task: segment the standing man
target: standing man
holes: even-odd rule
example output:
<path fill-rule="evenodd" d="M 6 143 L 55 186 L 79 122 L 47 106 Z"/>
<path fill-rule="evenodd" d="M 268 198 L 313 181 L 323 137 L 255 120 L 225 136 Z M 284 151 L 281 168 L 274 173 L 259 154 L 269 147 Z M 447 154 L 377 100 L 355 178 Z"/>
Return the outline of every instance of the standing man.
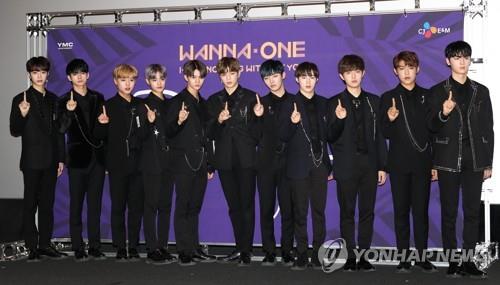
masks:
<path fill-rule="evenodd" d="M 369 249 L 372 241 L 374 214 L 377 186 L 385 183 L 386 176 L 385 169 L 387 153 L 385 140 L 380 129 L 379 102 L 379 97 L 365 91 L 361 87 L 362 80 L 365 74 L 365 67 L 363 59 L 357 55 L 346 55 L 338 62 L 338 70 L 340 78 L 344 81 L 347 89 L 331 98 L 329 102 L 329 137 L 332 143 L 334 175 L 337 183 L 337 195 L 340 208 L 340 222 L 341 236 L 346 242 L 348 257 L 344 267 L 344 271 L 375 271 L 374 267 L 365 256 L 361 257 L 357 264 L 354 252 L 356 245 L 361 249 Z M 359 212 L 358 233 L 358 241 L 355 240 L 355 211 L 357 204 Z"/>
<path fill-rule="evenodd" d="M 278 117 L 281 111 L 284 101 L 293 95 L 286 91 L 284 85 L 284 81 L 286 74 L 282 62 L 275 60 L 268 60 L 260 65 L 260 75 L 269 90 L 268 94 L 261 99 L 264 106 L 264 112 L 261 137 L 260 138 L 257 153 L 257 180 L 259 195 L 260 215 L 260 219 L 263 247 L 265 252 L 265 256 L 262 262 L 264 266 L 274 265 L 276 262 L 276 254 L 275 250 L 276 244 L 274 233 L 274 217 L 276 201 L 278 195 L 279 207 L 281 217 L 281 251 L 282 261 L 284 265 L 289 266 L 293 264 L 293 223 L 292 196 L 289 187 L 287 187 L 286 171 L 286 144 L 279 139 L 279 121 Z"/>
<path fill-rule="evenodd" d="M 201 96 L 200 92 L 207 74 L 207 69 L 205 64 L 197 60 L 192 60 L 185 63 L 183 67 L 184 78 L 187 86 L 171 100 L 169 110 L 167 114 L 167 134 L 171 139 L 172 160 L 171 167 L 175 177 L 176 195 L 174 221 L 177 249 L 179 256 L 179 264 L 183 266 L 194 265 L 194 261 L 203 262 L 216 262 L 216 257 L 205 252 L 199 244 L 199 216 L 203 202 L 208 179 L 213 178 L 213 171 L 209 170 L 207 161 L 209 148 L 205 123 L 208 118 L 205 99 Z"/>
<path fill-rule="evenodd" d="M 45 89 L 48 73 L 50 69 L 50 63 L 46 57 L 33 57 L 27 61 L 26 66 L 31 85 L 29 89 L 17 95 L 13 98 L 10 116 L 10 131 L 12 136 L 22 138 L 22 149 L 20 163 L 20 169 L 23 173 L 24 188 L 23 231 L 24 240 L 29 252 L 28 262 L 35 262 L 40 260 L 40 256 L 58 259 L 64 256 L 50 245 L 53 231 L 53 210 L 55 195 L 56 178 L 63 172 L 65 155 L 63 135 L 58 132 L 59 127 L 57 98 L 55 94 Z M 38 210 L 38 229 L 35 222 L 35 216 Z"/>
<path fill-rule="evenodd" d="M 111 202 L 111 223 L 113 244 L 116 248 L 116 262 L 123 262 L 128 260 L 135 261 L 140 259 L 137 249 L 144 205 L 143 191 L 141 174 L 139 170 L 139 157 L 141 146 L 139 130 L 141 124 L 139 114 L 140 100 L 132 96 L 138 73 L 136 67 L 126 64 L 118 64 L 113 71 L 113 78 L 117 91 L 116 95 L 107 100 L 98 119 L 99 123 L 96 128 L 96 137 L 107 141 L 106 167 L 109 173 L 109 178 Z M 128 238 L 128 253 L 127 250 L 127 236 Z M 125 220 L 125 213 L 129 216 Z"/>
<path fill-rule="evenodd" d="M 305 270 L 309 263 L 308 248 L 307 218 L 310 206 L 312 216 L 313 242 L 312 266 L 318 270 L 322 266 L 318 257 L 318 252 L 325 239 L 326 233 L 325 210 L 326 206 L 328 177 L 331 170 L 331 165 L 327 148 L 327 100 L 323 97 L 316 94 L 315 88 L 319 78 L 319 71 L 316 64 L 309 62 L 302 62 L 296 67 L 295 78 L 299 86 L 299 92 L 294 96 L 289 96 L 281 109 L 280 120 L 280 137 L 287 145 L 286 162 L 286 174 L 293 200 L 294 230 L 297 252 L 297 256 L 291 270 Z"/>
<path fill-rule="evenodd" d="M 102 197 L 105 172 L 104 165 L 104 141 L 94 138 L 93 132 L 104 101 L 103 95 L 86 87 L 89 76 L 89 66 L 84 60 L 77 58 L 69 62 L 66 68 L 67 79 L 72 83 L 72 89 L 61 98 L 59 106 L 61 123 L 61 132 L 66 134 L 68 148 L 67 163 L 69 178 L 70 206 L 70 233 L 75 261 L 85 261 L 89 255 L 95 259 L 105 259 L 105 255 L 100 250 L 100 224 Z M 87 199 L 87 228 L 89 244 L 88 256 L 82 237 L 82 212 L 85 195 Z"/>
<path fill-rule="evenodd" d="M 255 92 L 240 86 L 239 79 L 241 74 L 239 61 L 235 58 L 229 57 L 222 57 L 217 64 L 216 69 L 224 88 L 220 91 L 210 96 L 207 102 L 207 107 L 209 115 L 207 130 L 208 137 L 215 142 L 214 166 L 218 170 L 221 183 L 228 206 L 237 249 L 227 256 L 220 258 L 220 262 L 230 262 L 239 260 L 239 266 L 250 265 L 255 222 L 255 162 L 258 133 L 257 118 L 263 114 L 263 107 L 258 100 L 259 96 Z"/>
<path fill-rule="evenodd" d="M 428 261 L 424 259 L 427 248 L 428 234 L 428 210 L 430 189 L 432 158 L 430 139 L 430 133 L 427 127 L 426 120 L 429 110 L 428 104 L 429 92 L 415 83 L 419 69 L 419 60 L 417 54 L 411 51 L 402 51 L 394 57 L 393 62 L 394 72 L 399 80 L 399 84 L 393 89 L 383 94 L 380 113 L 382 122 L 382 129 L 385 136 L 389 141 L 389 147 L 387 169 L 390 173 L 391 189 L 393 199 L 395 232 L 398 250 L 403 257 L 397 267 L 397 272 L 411 272 L 411 260 L 406 259 L 410 254 L 410 223 L 409 216 L 411 211 L 413 222 L 415 246 L 418 252 L 419 260 L 415 263 L 426 272 L 437 272 L 436 268 Z"/>
<path fill-rule="evenodd" d="M 456 232 L 456 220 L 460 189 L 462 193 L 462 208 L 464 217 L 463 244 L 463 251 L 474 251 L 476 243 L 479 239 L 479 221 L 482 185 L 483 181 L 491 177 L 494 142 L 492 104 L 490 100 L 489 91 L 486 87 L 468 78 L 468 72 L 471 61 L 472 50 L 470 45 L 463 41 L 457 41 L 449 44 L 445 50 L 446 61 L 451 71 L 451 76 L 445 80 L 432 87 L 430 127 L 433 132 L 433 147 L 434 153 L 433 166 L 438 172 L 441 205 L 443 249 L 449 253 L 457 249 Z M 463 273 L 475 278 L 487 278 L 486 273 L 479 270 L 471 260 L 463 260 L 461 269 L 458 263 L 450 261 L 447 273 L 448 277 L 460 277 Z"/>
<path fill-rule="evenodd" d="M 165 67 L 159 64 L 150 64 L 145 71 L 145 79 L 151 90 L 150 94 L 144 99 L 144 105 L 139 109 L 141 117 L 140 132 L 142 141 L 141 146 L 140 169 L 142 173 L 142 182 L 144 189 L 144 234 L 148 253 L 146 262 L 157 265 L 175 262 L 176 258 L 167 251 L 168 246 L 173 188 L 173 175 L 170 168 L 170 155 L 167 135 L 165 131 L 166 119 L 168 112 L 168 102 L 163 93 L 167 75 Z"/>

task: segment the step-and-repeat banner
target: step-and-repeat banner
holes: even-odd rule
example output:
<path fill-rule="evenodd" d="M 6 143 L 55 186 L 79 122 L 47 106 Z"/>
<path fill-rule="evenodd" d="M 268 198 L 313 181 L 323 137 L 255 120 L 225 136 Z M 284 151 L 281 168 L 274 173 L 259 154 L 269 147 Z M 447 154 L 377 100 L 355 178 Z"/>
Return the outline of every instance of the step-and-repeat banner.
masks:
<path fill-rule="evenodd" d="M 402 50 L 412 50 L 417 52 L 421 61 L 418 83 L 422 86 L 429 87 L 446 78 L 450 72 L 445 63 L 444 48 L 450 42 L 463 38 L 463 12 L 431 12 L 425 13 L 277 20 L 236 22 L 196 23 L 111 27 L 55 29 L 48 33 L 48 55 L 53 65 L 49 79 L 49 89 L 61 95 L 71 88 L 65 74 L 65 66 L 72 58 L 83 58 L 90 64 L 89 87 L 102 92 L 108 99 L 116 93 L 112 78 L 112 70 L 117 64 L 128 63 L 136 66 L 140 73 L 135 92 L 144 93 L 148 88 L 143 79 L 145 66 L 152 63 L 162 63 L 168 70 L 167 89 L 177 93 L 185 86 L 181 68 L 185 61 L 195 58 L 206 63 L 210 70 L 201 93 L 206 97 L 223 87 L 215 71 L 217 60 L 224 56 L 238 57 L 242 65 L 241 85 L 254 90 L 264 96 L 267 92 L 259 74 L 259 65 L 266 59 L 279 59 L 286 65 L 286 89 L 293 93 L 298 90 L 293 74 L 297 64 L 303 61 L 314 61 L 320 69 L 320 79 L 317 85 L 317 93 L 328 98 L 345 89 L 337 73 L 337 63 L 344 54 L 355 54 L 362 55 L 366 64 L 366 75 L 363 81 L 363 89 L 379 95 L 399 83 L 393 72 L 392 57 Z M 200 219 L 200 239 L 209 243 L 234 243 L 226 202 L 218 178 L 214 177 L 209 183 Z M 392 199 L 389 181 L 378 189 L 375 213 L 375 229 L 373 244 L 377 246 L 395 246 Z M 63 176 L 58 180 L 55 209 L 55 237 L 69 237 L 69 190 L 67 177 Z M 327 220 L 327 239 L 340 238 L 339 223 L 339 211 L 334 180 L 329 184 L 326 214 Z M 439 194 L 437 185 L 433 183 L 429 211 L 430 233 L 430 246 L 441 247 Z M 110 240 L 110 203 L 107 178 L 106 180 L 101 225 L 102 238 Z M 257 202 L 256 215 L 255 243 L 261 243 L 258 208 Z M 280 218 L 279 213 L 276 217 L 276 233 L 279 241 Z M 463 230 L 458 222 L 458 234 Z M 174 240 L 172 229 L 170 238 Z"/>

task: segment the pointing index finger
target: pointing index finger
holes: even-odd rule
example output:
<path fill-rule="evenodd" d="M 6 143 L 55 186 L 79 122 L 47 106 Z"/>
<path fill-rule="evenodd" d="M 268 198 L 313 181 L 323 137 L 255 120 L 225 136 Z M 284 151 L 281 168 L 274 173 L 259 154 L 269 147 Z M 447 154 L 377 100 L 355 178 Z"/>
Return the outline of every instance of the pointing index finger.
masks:
<path fill-rule="evenodd" d="M 395 108 L 396 106 L 395 98 L 392 98 L 392 107 Z"/>
<path fill-rule="evenodd" d="M 260 97 L 256 92 L 256 100 L 258 105 L 262 104 L 260 102 Z"/>
<path fill-rule="evenodd" d="M 106 116 L 107 116 L 106 111 L 105 105 L 103 105 L 102 109 L 103 107 L 103 115 Z"/>
<path fill-rule="evenodd" d="M 27 101 L 26 96 L 26 91 L 24 91 L 23 96 L 23 101 L 26 102 Z"/>
<path fill-rule="evenodd" d="M 150 111 L 151 111 L 150 107 L 146 104 L 144 104 L 147 110 Z"/>
<path fill-rule="evenodd" d="M 448 100 L 452 100 L 453 96 L 452 92 L 450 89 L 449 94 Z"/>

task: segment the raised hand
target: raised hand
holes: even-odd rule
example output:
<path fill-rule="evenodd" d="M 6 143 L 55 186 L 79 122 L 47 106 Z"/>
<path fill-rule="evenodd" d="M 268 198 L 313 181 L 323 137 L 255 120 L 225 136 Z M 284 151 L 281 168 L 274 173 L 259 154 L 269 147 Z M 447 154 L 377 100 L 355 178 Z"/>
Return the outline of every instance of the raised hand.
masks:
<path fill-rule="evenodd" d="M 431 181 L 437 181 L 438 179 L 438 173 L 437 169 L 431 169 Z"/>
<path fill-rule="evenodd" d="M 178 125 L 180 125 L 187 119 L 189 115 L 189 110 L 188 112 L 184 102 L 182 102 L 182 104 L 181 108 L 179 112 L 178 119 Z"/>
<path fill-rule="evenodd" d="M 257 93 L 256 95 L 256 99 L 257 103 L 255 105 L 253 109 L 254 113 L 257 117 L 261 117 L 263 115 L 264 111 L 264 106 L 261 104 L 259 95 Z"/>
<path fill-rule="evenodd" d="M 395 98 L 392 98 L 392 106 L 388 109 L 387 114 L 388 117 L 391 123 L 392 122 L 398 117 L 399 114 L 399 111 L 396 106 Z"/>
<path fill-rule="evenodd" d="M 384 184 L 385 184 L 386 180 L 386 172 L 384 171 L 378 171 L 378 185 L 380 186 Z"/>
<path fill-rule="evenodd" d="M 452 91 L 450 89 L 448 99 L 444 101 L 443 105 L 443 109 L 442 111 L 443 115 L 447 116 L 452 112 L 456 105 L 456 103 L 453 99 Z"/>
<path fill-rule="evenodd" d="M 26 96 L 26 91 L 24 91 L 23 97 L 23 101 L 21 101 L 19 105 L 18 104 L 22 117 L 26 117 L 30 109 L 30 103 L 27 101 Z"/>
<path fill-rule="evenodd" d="M 301 115 L 299 111 L 298 113 L 297 107 L 295 101 L 294 103 L 294 107 L 293 111 L 291 115 L 291 119 L 292 123 L 296 124 L 300 122 L 301 120 Z"/>
<path fill-rule="evenodd" d="M 220 112 L 218 119 L 218 122 L 221 124 L 225 121 L 231 118 L 230 111 L 229 113 L 228 106 L 228 102 L 226 101 L 224 109 Z"/>
<path fill-rule="evenodd" d="M 347 113 L 346 109 L 342 106 L 341 101 L 342 100 L 338 99 L 338 104 L 335 110 L 335 114 L 338 119 L 342 119 L 346 118 L 347 114 Z"/>
<path fill-rule="evenodd" d="M 483 175 L 483 180 L 485 180 L 491 178 L 492 174 L 492 169 L 490 168 L 488 168 L 484 170 Z"/>
<path fill-rule="evenodd" d="M 64 163 L 60 162 L 58 164 L 57 177 L 59 177 L 62 173 L 64 169 Z"/>
<path fill-rule="evenodd" d="M 108 124 L 109 122 L 109 118 L 106 113 L 106 109 L 104 105 L 103 106 L 103 113 L 101 113 L 101 114 L 98 118 L 99 123 L 102 124 Z"/>
<path fill-rule="evenodd" d="M 156 119 L 156 114 L 155 110 L 151 110 L 149 106 L 146 103 L 145 106 L 147 110 L 147 118 L 150 123 L 153 123 Z"/>
<path fill-rule="evenodd" d="M 74 111 L 76 109 L 77 103 L 74 99 L 73 94 L 73 90 L 71 90 L 70 96 L 70 100 L 67 101 L 66 105 L 66 109 L 69 111 Z"/>

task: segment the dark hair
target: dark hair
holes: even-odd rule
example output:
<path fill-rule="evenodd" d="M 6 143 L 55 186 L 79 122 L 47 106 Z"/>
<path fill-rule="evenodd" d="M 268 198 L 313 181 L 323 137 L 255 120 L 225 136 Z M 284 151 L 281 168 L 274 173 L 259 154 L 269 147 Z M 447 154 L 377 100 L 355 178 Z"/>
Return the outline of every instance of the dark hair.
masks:
<path fill-rule="evenodd" d="M 66 75 L 68 75 L 81 72 L 86 73 L 90 72 L 89 71 L 89 67 L 87 63 L 82 59 L 78 58 L 75 58 L 68 63 L 66 67 Z"/>
<path fill-rule="evenodd" d="M 412 51 L 402 51 L 396 55 L 393 59 L 393 66 L 396 70 L 400 61 L 403 61 L 405 65 L 407 65 L 413 67 L 418 67 L 419 65 L 419 61 L 418 57 L 416 53 Z"/>
<path fill-rule="evenodd" d="M 364 71 L 365 70 L 365 66 L 364 61 L 359 55 L 353 54 L 347 54 L 342 57 L 338 64 L 338 74 L 342 74 L 349 71 L 358 70 Z"/>
<path fill-rule="evenodd" d="M 297 67 L 295 71 L 295 77 L 297 78 L 303 76 L 308 76 L 306 75 L 312 76 L 316 76 L 314 77 L 319 78 L 319 70 L 316 64 L 311 62 L 301 62 Z"/>
<path fill-rule="evenodd" d="M 164 79 L 168 76 L 167 75 L 166 67 L 160 64 L 151 64 L 147 66 L 145 70 L 145 76 L 147 80 L 153 79 L 156 78 L 156 74 L 159 73 L 163 80 Z"/>
<path fill-rule="evenodd" d="M 263 79 L 268 76 L 275 74 L 283 74 L 284 70 L 284 66 L 282 62 L 277 60 L 270 59 L 265 61 L 260 65 L 260 75 L 262 79 Z"/>
<path fill-rule="evenodd" d="M 194 73 L 197 69 L 200 73 L 201 78 L 205 78 L 207 74 L 207 69 L 206 65 L 202 62 L 198 60 L 190 60 L 183 65 L 183 74 L 189 77 L 194 75 Z"/>
<path fill-rule="evenodd" d="M 37 57 L 33 57 L 29 59 L 26 63 L 26 70 L 27 72 L 38 71 L 44 71 L 49 72 L 50 70 L 50 64 L 49 60 L 45 57 L 41 56 Z"/>
<path fill-rule="evenodd" d="M 220 75 L 225 73 L 229 71 L 230 72 L 238 72 L 240 69 L 240 65 L 239 60 L 233 57 L 222 57 L 218 62 L 216 66 L 217 73 Z"/>
<path fill-rule="evenodd" d="M 470 45 L 467 42 L 463 41 L 456 41 L 448 44 L 445 49 L 445 57 L 449 59 L 456 56 L 470 57 L 472 53 L 472 49 Z"/>

